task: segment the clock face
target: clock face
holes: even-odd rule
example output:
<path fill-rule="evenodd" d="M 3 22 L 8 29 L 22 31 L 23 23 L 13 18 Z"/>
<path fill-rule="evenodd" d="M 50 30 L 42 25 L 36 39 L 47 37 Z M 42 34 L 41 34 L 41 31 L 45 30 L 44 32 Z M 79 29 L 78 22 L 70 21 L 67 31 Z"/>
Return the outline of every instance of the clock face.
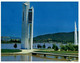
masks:
<path fill-rule="evenodd" d="M 29 9 L 28 18 L 28 22 L 31 23 L 32 23 L 32 9 Z"/>

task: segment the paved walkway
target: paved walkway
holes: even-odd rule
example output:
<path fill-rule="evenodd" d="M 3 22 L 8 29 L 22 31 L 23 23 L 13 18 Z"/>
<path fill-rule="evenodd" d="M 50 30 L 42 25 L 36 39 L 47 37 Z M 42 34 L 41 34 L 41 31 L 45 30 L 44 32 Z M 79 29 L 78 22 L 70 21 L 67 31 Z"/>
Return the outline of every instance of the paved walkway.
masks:
<path fill-rule="evenodd" d="M 26 50 L 22 49 L 21 48 L 22 52 L 18 52 L 8 53 L 1 53 L 1 55 L 21 55 L 31 53 L 35 51 L 38 51 L 38 49 Z"/>

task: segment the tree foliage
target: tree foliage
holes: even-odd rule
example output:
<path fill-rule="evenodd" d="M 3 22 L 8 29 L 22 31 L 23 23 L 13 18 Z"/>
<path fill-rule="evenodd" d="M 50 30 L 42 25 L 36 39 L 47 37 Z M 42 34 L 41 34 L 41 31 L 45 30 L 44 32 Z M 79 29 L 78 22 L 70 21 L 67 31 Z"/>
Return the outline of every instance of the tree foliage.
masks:
<path fill-rule="evenodd" d="M 44 43 L 43 48 L 45 48 L 46 47 Z"/>
<path fill-rule="evenodd" d="M 37 48 L 41 48 L 42 46 L 38 44 L 37 47 Z"/>
<path fill-rule="evenodd" d="M 58 46 L 57 47 L 54 43 L 52 48 L 56 51 L 59 49 Z"/>
<path fill-rule="evenodd" d="M 49 45 L 48 49 L 52 49 L 51 48 Z"/>
<path fill-rule="evenodd" d="M 15 42 L 14 47 L 15 48 L 17 48 L 17 44 Z"/>
<path fill-rule="evenodd" d="M 66 33 L 65 31 L 64 33 L 60 33 L 48 34 L 42 35 L 35 37 L 34 38 L 34 42 L 55 42 L 68 43 L 73 43 L 74 41 L 74 32 Z"/>
<path fill-rule="evenodd" d="M 66 45 L 61 45 L 60 48 L 61 46 L 61 50 L 66 51 L 78 51 L 78 45 L 74 45 L 70 43 Z"/>

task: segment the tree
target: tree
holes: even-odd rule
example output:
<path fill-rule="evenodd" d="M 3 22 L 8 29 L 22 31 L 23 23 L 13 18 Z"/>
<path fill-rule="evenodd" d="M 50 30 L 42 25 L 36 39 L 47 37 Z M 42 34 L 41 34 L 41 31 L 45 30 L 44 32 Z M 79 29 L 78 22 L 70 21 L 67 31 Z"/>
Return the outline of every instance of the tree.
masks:
<path fill-rule="evenodd" d="M 59 49 L 56 45 L 54 49 L 55 51 L 59 51 L 57 50 Z"/>
<path fill-rule="evenodd" d="M 14 47 L 15 48 L 17 48 L 17 44 L 15 42 Z"/>
<path fill-rule="evenodd" d="M 65 46 L 64 45 L 60 45 L 61 49 L 60 47 L 61 51 L 63 51 L 65 50 Z"/>
<path fill-rule="evenodd" d="M 56 51 L 59 49 L 58 46 L 57 47 L 54 43 L 52 48 Z"/>
<path fill-rule="evenodd" d="M 67 49 L 70 51 L 74 51 L 75 50 L 73 44 L 70 43 L 67 45 Z"/>
<path fill-rule="evenodd" d="M 64 51 L 68 51 L 69 48 L 68 45 L 65 45 L 64 47 Z"/>
<path fill-rule="evenodd" d="M 78 51 L 78 45 L 75 46 L 75 51 Z"/>
<path fill-rule="evenodd" d="M 48 49 L 52 49 L 51 48 L 49 45 Z"/>
<path fill-rule="evenodd" d="M 46 47 L 44 43 L 43 48 L 45 48 Z"/>
<path fill-rule="evenodd" d="M 68 51 L 77 51 L 78 50 L 78 46 L 74 45 L 70 43 L 66 45 L 61 45 L 60 48 L 61 46 L 61 50 Z"/>
<path fill-rule="evenodd" d="M 52 48 L 54 49 L 56 45 L 54 43 Z"/>
<path fill-rule="evenodd" d="M 78 51 L 78 45 L 75 45 L 73 46 L 75 51 Z"/>
<path fill-rule="evenodd" d="M 40 48 L 41 48 L 41 45 L 38 44 L 37 47 Z"/>

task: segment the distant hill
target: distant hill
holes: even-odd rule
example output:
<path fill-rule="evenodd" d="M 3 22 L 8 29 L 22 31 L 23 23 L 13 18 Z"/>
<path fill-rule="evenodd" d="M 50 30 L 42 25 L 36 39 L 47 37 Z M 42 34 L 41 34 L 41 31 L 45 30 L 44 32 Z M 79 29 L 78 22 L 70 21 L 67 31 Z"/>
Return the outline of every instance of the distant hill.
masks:
<path fill-rule="evenodd" d="M 3 38 L 15 39 L 22 39 L 19 37 L 15 37 L 5 36 L 1 36 L 1 40 Z"/>
<path fill-rule="evenodd" d="M 42 35 L 35 37 L 34 38 L 34 42 L 51 42 L 49 41 L 56 42 L 64 42 L 62 43 L 67 42 L 74 42 L 74 32 L 62 32 L 64 33 L 60 33 L 48 34 Z"/>
<path fill-rule="evenodd" d="M 19 37 L 15 37 L 5 36 L 1 36 L 1 43 L 21 43 L 21 39 Z"/>
<path fill-rule="evenodd" d="M 34 43 L 49 42 L 56 42 L 69 43 L 71 42 L 72 44 L 74 41 L 74 32 L 60 32 L 62 33 L 57 33 L 49 34 L 41 35 L 33 38 Z M 14 40 L 18 39 L 21 40 L 21 38 L 17 37 L 11 37 L 5 36 L 1 36 L 1 42 L 6 41 L 10 41 L 12 39 L 16 39 Z"/>
<path fill-rule="evenodd" d="M 10 37 L 10 39 L 22 39 L 19 37 Z"/>

